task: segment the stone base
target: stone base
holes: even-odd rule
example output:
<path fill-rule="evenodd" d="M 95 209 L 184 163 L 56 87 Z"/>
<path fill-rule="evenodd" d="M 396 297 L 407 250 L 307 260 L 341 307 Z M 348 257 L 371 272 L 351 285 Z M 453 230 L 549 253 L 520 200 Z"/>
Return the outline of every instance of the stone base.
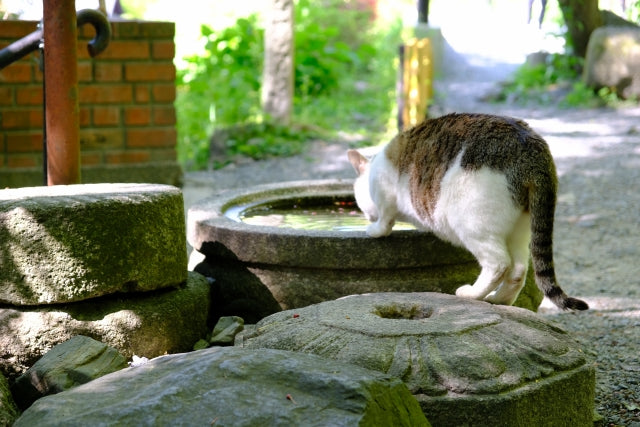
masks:
<path fill-rule="evenodd" d="M 435 426 L 448 426 L 478 425 L 495 426 L 529 426 L 533 427 L 544 426 L 576 426 L 592 427 L 595 392 L 595 368 L 591 365 L 585 365 L 567 373 L 563 373 L 538 381 L 508 392 L 507 396 L 500 394 L 495 395 L 431 397 L 426 395 L 415 395 L 424 413 Z"/>
<path fill-rule="evenodd" d="M 435 425 L 478 425 L 525 426 L 554 425 L 591 426 L 594 407 L 595 385 L 594 367 L 579 344 L 567 333 L 532 312 L 515 307 L 501 306 L 438 293 L 379 293 L 353 296 L 274 314 L 264 319 L 237 337 L 236 345 L 248 348 L 270 348 L 310 353 L 384 372 L 402 379 L 419 401 L 426 416 Z"/>
<path fill-rule="evenodd" d="M 77 335 L 85 335 L 116 348 L 123 356 L 130 358 L 133 354 L 150 358 L 169 353 L 189 351 L 197 340 L 205 336 L 208 330 L 207 321 L 210 301 L 209 284 L 204 277 L 196 273 L 190 273 L 186 284 L 180 288 L 133 294 L 121 294 L 63 305 L 32 307 L 0 308 L 0 371 L 9 376 L 20 374 L 32 365 L 52 347 Z"/>

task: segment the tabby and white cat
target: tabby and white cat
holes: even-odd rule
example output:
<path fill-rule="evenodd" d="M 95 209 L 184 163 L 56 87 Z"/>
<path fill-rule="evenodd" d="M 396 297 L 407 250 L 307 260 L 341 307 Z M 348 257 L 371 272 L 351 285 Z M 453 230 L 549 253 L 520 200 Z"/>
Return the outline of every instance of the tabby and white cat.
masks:
<path fill-rule="evenodd" d="M 474 285 L 464 285 L 457 289 L 456 295 L 506 305 L 513 304 L 524 285 L 530 253 L 537 285 L 546 296 L 561 309 L 585 310 L 589 307 L 584 301 L 567 296 L 557 284 L 553 262 L 552 239 L 558 177 L 547 143 L 524 122 L 513 118 L 480 114 L 450 114 L 439 118 L 429 119 L 397 135 L 385 148 L 370 161 L 356 150 L 348 150 L 348 156 L 358 175 L 354 187 L 357 204 L 371 222 L 366 231 L 373 238 L 389 235 L 396 220 L 409 221 L 419 228 L 430 230 L 441 238 L 469 250 L 477 259 L 481 267 L 481 272 Z"/>

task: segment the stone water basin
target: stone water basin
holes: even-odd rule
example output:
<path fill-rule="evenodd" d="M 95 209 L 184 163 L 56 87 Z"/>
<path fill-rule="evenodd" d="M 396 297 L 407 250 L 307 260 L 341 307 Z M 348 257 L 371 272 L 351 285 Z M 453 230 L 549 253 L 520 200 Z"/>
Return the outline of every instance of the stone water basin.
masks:
<path fill-rule="evenodd" d="M 465 250 L 445 242 L 430 233 L 419 231 L 407 224 L 397 224 L 390 236 L 377 239 L 368 237 L 365 232 L 367 222 L 354 204 L 352 180 L 309 180 L 265 185 L 222 192 L 193 205 L 188 212 L 188 240 L 194 249 L 190 263 L 191 268 L 215 280 L 213 305 L 218 315 L 245 315 L 248 323 L 280 310 L 301 307 L 354 294 L 381 292 L 438 292 L 454 294 L 457 287 L 474 281 L 479 273 L 479 267 L 473 256 Z M 515 304 L 536 311 L 542 297 L 529 274 L 528 285 Z"/>

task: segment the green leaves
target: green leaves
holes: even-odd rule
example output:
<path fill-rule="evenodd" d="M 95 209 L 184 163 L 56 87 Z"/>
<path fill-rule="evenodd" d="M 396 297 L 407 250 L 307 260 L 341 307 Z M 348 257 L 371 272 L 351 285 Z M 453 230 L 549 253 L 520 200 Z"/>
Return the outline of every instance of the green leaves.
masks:
<path fill-rule="evenodd" d="M 321 3 L 309 0 L 297 0 L 295 9 L 294 102 L 294 125 L 287 127 L 273 125 L 261 109 L 260 94 L 264 48 L 264 32 L 256 15 L 238 19 L 233 26 L 220 30 L 202 24 L 201 31 L 205 43 L 203 53 L 185 58 L 186 64 L 177 73 L 178 157 L 186 169 L 204 169 L 209 163 L 209 148 L 211 136 L 220 131 L 225 131 L 225 142 L 217 147 L 230 159 L 240 155 L 257 159 L 273 156 L 296 154 L 302 150 L 306 141 L 322 136 L 374 132 L 386 127 L 393 98 L 390 94 L 395 85 L 394 59 L 400 38 L 400 27 L 394 27 L 378 34 L 374 33 L 370 15 L 341 0 L 326 0 Z M 217 159 L 217 168 L 227 163 Z"/>

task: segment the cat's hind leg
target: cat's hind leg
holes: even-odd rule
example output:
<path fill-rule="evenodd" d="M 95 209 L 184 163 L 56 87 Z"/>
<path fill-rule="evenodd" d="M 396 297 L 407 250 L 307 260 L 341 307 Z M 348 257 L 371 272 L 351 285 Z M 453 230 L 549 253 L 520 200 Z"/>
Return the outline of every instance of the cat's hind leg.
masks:
<path fill-rule="evenodd" d="M 529 250 L 529 244 L 531 236 L 530 227 L 530 215 L 524 212 L 518 219 L 512 231 L 507 240 L 507 246 L 511 256 L 513 264 L 509 274 L 496 290 L 487 295 L 483 300 L 496 304 L 512 305 L 524 287 L 528 268 L 530 251 Z"/>
<path fill-rule="evenodd" d="M 482 300 L 493 291 L 510 275 L 511 269 L 511 259 L 505 243 L 497 240 L 487 241 L 466 242 L 466 247 L 479 261 L 481 268 L 481 272 L 474 285 L 466 285 L 459 287 L 456 291 L 456 295 L 460 297 Z"/>

